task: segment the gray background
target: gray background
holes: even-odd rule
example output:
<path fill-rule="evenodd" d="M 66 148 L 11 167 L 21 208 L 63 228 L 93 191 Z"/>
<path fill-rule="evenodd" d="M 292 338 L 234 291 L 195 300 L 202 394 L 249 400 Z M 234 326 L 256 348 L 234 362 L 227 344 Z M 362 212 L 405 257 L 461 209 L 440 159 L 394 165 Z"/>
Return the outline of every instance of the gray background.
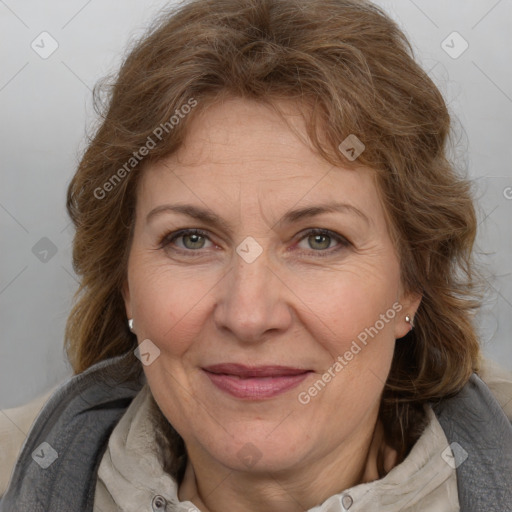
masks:
<path fill-rule="evenodd" d="M 116 69 L 130 38 L 140 36 L 148 22 L 168 1 L 60 0 L 34 1 L 0 0 L 0 74 L 1 152 L 0 222 L 2 243 L 0 257 L 0 409 L 20 405 L 50 389 L 72 373 L 63 353 L 63 332 L 72 297 L 77 285 L 71 266 L 70 248 L 72 232 L 65 210 L 65 190 L 84 147 L 86 130 L 94 120 L 90 91 L 98 79 Z M 380 0 L 380 4 L 400 23 L 412 42 L 419 60 L 437 84 L 447 100 L 457 127 L 453 156 L 462 168 L 467 168 L 479 191 L 480 232 L 477 249 L 488 273 L 489 292 L 479 322 L 485 354 L 512 371 L 512 280 L 511 276 L 512 232 L 512 141 L 512 73 L 510 69 L 512 41 L 512 0 Z M 58 44 L 56 51 L 44 59 L 30 46 L 34 40 L 39 52 L 49 51 L 51 44 Z M 39 36 L 46 30 L 56 43 L 47 36 Z M 469 48 L 460 55 L 466 40 Z M 456 30 L 464 39 L 451 35 Z"/>

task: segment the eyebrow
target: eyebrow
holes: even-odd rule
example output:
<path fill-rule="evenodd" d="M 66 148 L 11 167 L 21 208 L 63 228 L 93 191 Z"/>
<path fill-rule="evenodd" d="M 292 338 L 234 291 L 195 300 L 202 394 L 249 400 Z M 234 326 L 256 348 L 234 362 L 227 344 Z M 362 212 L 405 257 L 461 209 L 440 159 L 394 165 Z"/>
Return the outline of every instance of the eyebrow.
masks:
<path fill-rule="evenodd" d="M 150 211 L 146 218 L 146 223 L 156 216 L 163 213 L 176 213 L 186 215 L 209 225 L 220 228 L 226 231 L 232 231 L 233 226 L 217 214 L 208 209 L 188 204 L 165 204 L 157 207 Z M 282 218 L 280 223 L 285 224 L 290 224 L 306 218 L 311 218 L 326 213 L 348 213 L 356 216 L 362 219 L 369 225 L 371 220 L 360 210 L 351 204 L 335 202 L 325 204 L 316 205 L 288 211 Z"/>

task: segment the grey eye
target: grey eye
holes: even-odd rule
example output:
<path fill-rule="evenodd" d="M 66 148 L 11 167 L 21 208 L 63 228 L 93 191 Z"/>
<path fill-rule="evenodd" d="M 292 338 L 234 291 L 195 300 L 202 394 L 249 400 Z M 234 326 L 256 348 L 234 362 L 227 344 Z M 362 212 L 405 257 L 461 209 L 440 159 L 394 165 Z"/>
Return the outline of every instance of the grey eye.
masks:
<path fill-rule="evenodd" d="M 319 250 L 328 249 L 332 240 L 330 236 L 326 234 L 312 234 L 307 237 L 309 245 L 312 249 Z"/>
<path fill-rule="evenodd" d="M 205 243 L 205 238 L 201 235 L 197 234 L 187 234 L 179 236 L 183 241 L 183 245 L 188 249 L 202 249 Z M 191 243 L 187 243 L 188 240 Z"/>

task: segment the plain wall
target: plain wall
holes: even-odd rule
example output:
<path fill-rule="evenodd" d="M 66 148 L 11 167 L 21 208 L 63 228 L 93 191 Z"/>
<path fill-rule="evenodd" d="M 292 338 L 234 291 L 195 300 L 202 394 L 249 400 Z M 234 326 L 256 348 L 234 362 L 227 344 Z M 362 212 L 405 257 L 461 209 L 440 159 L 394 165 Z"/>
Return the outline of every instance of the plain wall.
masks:
<path fill-rule="evenodd" d="M 72 373 L 63 353 L 63 335 L 65 322 L 77 284 L 71 265 L 71 242 L 73 233 L 65 209 L 65 191 L 85 144 L 86 129 L 95 118 L 92 108 L 91 89 L 97 80 L 116 69 L 130 37 L 141 35 L 148 21 L 169 2 L 140 0 L 65 1 L 59 0 L 16 2 L 0 2 L 0 71 L 1 154 L 0 221 L 2 245 L 0 255 L 0 409 L 22 404 L 53 387 Z M 487 269 L 490 292 L 479 320 L 484 353 L 512 371 L 512 221 L 512 72 L 509 64 L 512 60 L 512 2 L 491 0 L 380 0 L 380 4 L 398 21 L 410 38 L 420 62 L 437 84 L 447 100 L 460 134 L 454 153 L 459 166 L 466 168 L 478 186 L 480 223 L 477 249 Z M 56 51 L 46 58 L 40 57 L 52 49 L 52 45 L 58 44 Z M 465 44 L 470 46 L 459 56 Z"/>

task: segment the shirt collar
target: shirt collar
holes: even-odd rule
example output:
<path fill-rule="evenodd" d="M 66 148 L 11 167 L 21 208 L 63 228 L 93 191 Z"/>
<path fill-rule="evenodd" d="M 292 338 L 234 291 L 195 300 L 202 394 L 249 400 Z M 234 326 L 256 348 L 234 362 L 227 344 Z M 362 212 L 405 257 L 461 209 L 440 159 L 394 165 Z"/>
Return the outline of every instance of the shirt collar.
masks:
<path fill-rule="evenodd" d="M 98 482 L 95 501 L 100 509 L 108 509 L 106 501 L 111 500 L 124 511 L 141 510 L 188 512 L 197 512 L 195 505 L 189 501 L 181 502 L 178 497 L 178 486 L 176 480 L 164 470 L 163 456 L 173 457 L 172 451 L 162 454 L 162 444 L 157 442 L 158 422 L 155 417 L 154 404 L 149 386 L 145 384 L 112 432 L 98 471 Z M 384 478 L 352 487 L 332 496 L 320 505 L 313 508 L 307 512 L 358 512 L 377 508 L 380 512 L 405 511 L 421 502 L 433 493 L 437 492 L 448 496 L 454 507 L 442 510 L 457 510 L 458 503 L 456 489 L 455 469 L 450 466 L 442 455 L 448 444 L 442 428 L 430 406 L 425 406 L 428 422 L 424 431 L 404 461 L 392 469 Z"/>

